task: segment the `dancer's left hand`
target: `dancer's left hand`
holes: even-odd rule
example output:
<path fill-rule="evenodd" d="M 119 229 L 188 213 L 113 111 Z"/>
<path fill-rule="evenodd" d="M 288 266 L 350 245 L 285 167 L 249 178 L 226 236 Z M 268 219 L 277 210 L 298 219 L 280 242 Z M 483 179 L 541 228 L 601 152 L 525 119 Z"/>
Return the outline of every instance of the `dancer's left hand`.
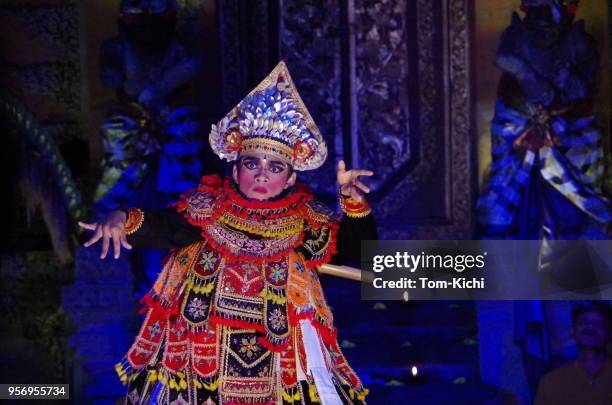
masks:
<path fill-rule="evenodd" d="M 346 170 L 346 166 L 344 161 L 340 160 L 338 164 L 337 178 L 340 188 L 340 193 L 346 196 L 350 196 L 355 200 L 361 202 L 364 197 L 364 193 L 369 193 L 371 189 L 359 180 L 359 176 L 372 176 L 374 172 L 367 170 L 358 169 Z"/>

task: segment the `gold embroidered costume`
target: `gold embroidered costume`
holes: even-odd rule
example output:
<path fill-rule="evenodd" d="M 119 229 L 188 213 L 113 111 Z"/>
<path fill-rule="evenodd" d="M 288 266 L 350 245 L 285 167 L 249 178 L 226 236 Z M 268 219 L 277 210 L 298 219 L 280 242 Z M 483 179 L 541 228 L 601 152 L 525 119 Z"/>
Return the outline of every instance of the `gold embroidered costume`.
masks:
<path fill-rule="evenodd" d="M 136 245 L 156 244 L 160 246 L 177 247 L 168 258 L 151 291 L 143 300 L 147 315 L 134 344 L 117 368 L 121 380 L 128 385 L 127 403 L 198 404 L 264 404 L 363 403 L 367 392 L 339 349 L 332 313 L 325 301 L 315 266 L 329 262 L 335 252 L 339 224 L 334 213 L 315 199 L 305 185 L 299 184 L 271 200 L 257 201 L 244 197 L 231 179 L 205 176 L 196 190 L 186 193 L 172 210 L 161 215 L 133 209 L 127 210 L 130 234 L 127 240 Z M 288 159 L 297 171 L 319 167 L 328 152 L 319 132 L 296 92 L 286 67 L 282 63 L 212 130 L 210 138 L 214 151 L 225 159 L 236 160 L 240 151 L 258 149 Z M 344 218 L 341 223 L 354 224 L 372 223 L 368 210 L 348 205 L 358 215 Z"/>

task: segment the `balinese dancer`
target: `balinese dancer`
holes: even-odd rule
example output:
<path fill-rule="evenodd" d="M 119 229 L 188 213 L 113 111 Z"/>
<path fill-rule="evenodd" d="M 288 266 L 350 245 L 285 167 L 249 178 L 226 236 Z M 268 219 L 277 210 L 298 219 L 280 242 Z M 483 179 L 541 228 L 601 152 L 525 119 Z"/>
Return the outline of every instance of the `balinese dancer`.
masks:
<path fill-rule="evenodd" d="M 281 62 L 255 89 L 212 129 L 209 141 L 218 157 L 234 163 L 231 179 L 205 175 L 196 190 L 186 193 L 173 208 L 160 211 L 147 211 L 134 208 L 112 212 L 103 223 L 81 224 L 95 233 L 86 246 L 102 239 L 102 257 L 106 256 L 112 242 L 116 258 L 121 247 L 156 246 L 174 248 L 149 295 L 145 296 L 147 315 L 135 342 L 117 369 L 121 380 L 129 386 L 126 403 L 201 404 L 363 404 L 367 392 L 339 349 L 331 311 L 325 301 L 315 266 L 332 261 L 340 263 L 359 251 L 359 240 L 377 237 L 372 215 L 363 194 L 370 191 L 358 178 L 374 174 L 366 170 L 346 170 L 343 162 L 339 162 L 337 178 L 340 186 L 340 205 L 344 213 L 338 222 L 333 212 L 316 200 L 306 186 L 296 182 L 296 171 L 316 169 L 325 161 L 327 150 L 323 138 L 296 90 L 285 64 Z"/>
<path fill-rule="evenodd" d="M 478 203 L 478 220 L 483 237 L 543 239 L 606 238 L 612 219 L 610 203 L 602 194 L 602 181 L 604 166 L 601 136 L 592 111 L 592 89 L 599 62 L 599 58 L 593 38 L 584 31 L 584 22 L 573 22 L 578 1 L 540 0 L 523 0 L 522 9 L 527 13 L 523 20 L 515 13 L 510 25 L 502 35 L 495 63 L 504 71 L 499 86 L 494 118 L 491 126 L 493 159 L 490 179 Z"/>

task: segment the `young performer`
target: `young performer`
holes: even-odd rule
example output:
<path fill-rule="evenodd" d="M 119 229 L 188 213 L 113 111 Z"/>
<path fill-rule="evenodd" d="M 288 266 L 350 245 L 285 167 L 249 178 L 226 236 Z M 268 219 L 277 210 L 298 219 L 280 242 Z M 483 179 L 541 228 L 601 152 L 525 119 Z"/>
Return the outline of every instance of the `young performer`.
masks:
<path fill-rule="evenodd" d="M 323 164 L 328 152 L 321 135 L 295 88 L 285 64 L 281 62 L 255 89 L 212 129 L 209 139 L 213 150 L 219 157 L 234 163 L 231 179 L 205 176 L 196 190 L 186 193 L 174 207 L 159 211 L 145 211 L 135 208 L 112 212 L 103 223 L 80 224 L 96 233 L 84 246 L 89 246 L 102 239 L 102 259 L 106 256 L 112 242 L 116 259 L 121 248 L 148 246 L 173 248 L 150 294 L 145 297 L 147 315 L 135 342 L 117 369 L 120 379 L 129 386 L 126 403 L 201 404 L 363 404 L 367 391 L 340 351 L 331 313 L 325 301 L 315 266 L 332 261 L 339 264 L 358 255 L 360 240 L 377 238 L 371 211 L 362 195 L 370 191 L 358 178 L 374 174 L 366 170 L 346 170 L 344 162 L 339 162 L 337 177 L 340 187 L 340 205 L 344 214 L 339 222 L 333 212 L 316 200 L 306 186 L 296 182 L 296 171 L 316 169 Z"/>

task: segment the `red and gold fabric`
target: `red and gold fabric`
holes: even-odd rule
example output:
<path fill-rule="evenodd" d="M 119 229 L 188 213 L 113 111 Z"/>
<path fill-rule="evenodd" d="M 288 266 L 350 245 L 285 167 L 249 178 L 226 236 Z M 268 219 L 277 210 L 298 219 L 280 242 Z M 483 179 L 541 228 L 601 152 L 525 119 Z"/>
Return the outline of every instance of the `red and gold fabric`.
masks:
<path fill-rule="evenodd" d="M 354 218 L 359 218 L 367 216 L 371 213 L 371 209 L 369 205 L 365 199 L 358 201 L 350 197 L 340 194 L 339 202 L 341 210 L 349 217 Z"/>
<path fill-rule="evenodd" d="M 130 235 L 136 232 L 142 225 L 144 221 L 144 212 L 137 208 L 130 208 L 125 211 L 126 213 L 126 218 L 125 231 L 126 235 Z"/>
<path fill-rule="evenodd" d="M 312 404 L 319 400 L 315 384 L 309 372 L 299 321 L 308 320 L 315 329 L 330 362 L 328 366 L 340 396 L 348 403 L 362 403 L 366 391 L 338 348 L 332 314 L 325 300 L 315 266 L 328 260 L 335 249 L 337 221 L 333 212 L 314 200 L 308 189 L 300 188 L 281 199 L 265 202 L 245 200 L 230 183 L 215 177 L 205 177 L 197 190 L 183 196 L 175 207 L 189 222 L 201 230 L 201 240 L 174 251 L 167 260 L 151 292 L 143 300 L 147 315 L 136 341 L 117 370 L 123 382 L 129 385 L 127 403 L 146 403 L 154 392 L 159 403 L 175 403 L 256 404 Z"/>

